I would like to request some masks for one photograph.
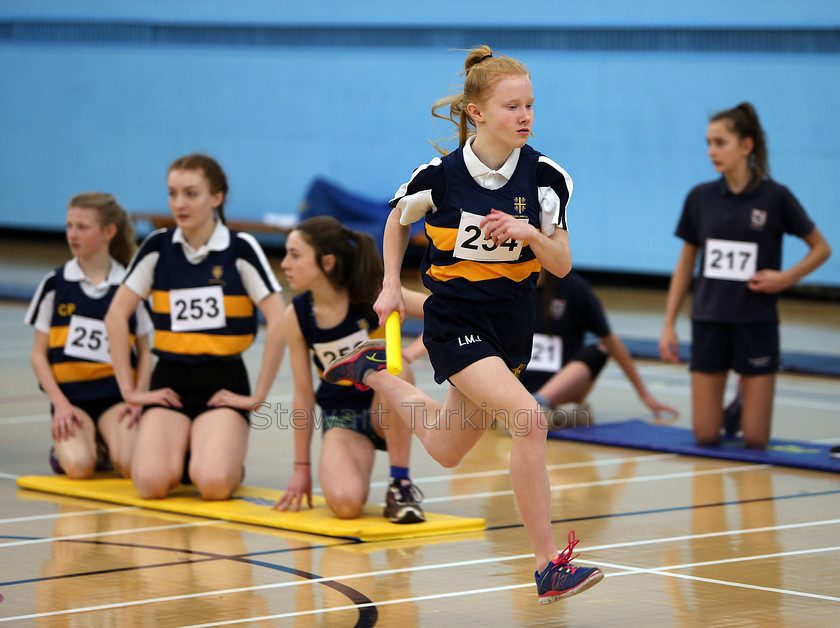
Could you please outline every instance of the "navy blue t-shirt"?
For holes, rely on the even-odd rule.
[[[782,261],[782,238],[785,232],[803,238],[814,229],[814,223],[788,188],[769,179],[763,180],[755,187],[734,195],[722,179],[697,185],[688,193],[676,231],[677,236],[700,249],[699,265],[693,291],[692,320],[728,323],[777,322],[777,295],[754,292],[747,288],[748,277],[762,269],[780,270]]]
[[[519,379],[529,391],[534,392],[572,359],[586,342],[586,334],[591,333],[600,338],[608,336],[611,332],[603,307],[587,281],[574,272],[570,272],[564,278],[548,277],[545,283],[537,287],[534,297],[537,314],[534,345],[531,361]]]

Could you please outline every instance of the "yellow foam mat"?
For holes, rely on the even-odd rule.
[[[378,541],[478,531],[485,529],[485,520],[481,518],[468,518],[425,512],[426,521],[418,524],[392,524],[382,516],[382,508],[371,504],[365,506],[362,517],[355,519],[340,519],[334,516],[321,496],[313,496],[313,509],[303,509],[299,512],[282,512],[271,510],[284,491],[241,485],[231,499],[223,501],[204,501],[193,486],[180,486],[171,491],[168,498],[160,500],[147,500],[140,497],[130,480],[121,478],[99,477],[88,480],[73,480],[63,476],[22,476],[16,479],[18,487],[39,491],[163,511],[335,537],[351,538],[363,541]]]

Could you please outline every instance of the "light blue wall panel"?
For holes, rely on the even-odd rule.
[[[323,13],[321,1],[281,12],[271,3],[227,3],[91,3],[69,0],[62,2],[5,2],[0,12],[0,227],[61,230],[67,198],[84,189],[112,190],[129,209],[166,211],[165,168],[176,156],[201,150],[216,156],[228,172],[232,188],[227,208],[231,217],[260,218],[265,212],[295,212],[311,179],[323,175],[360,194],[386,200],[416,165],[435,155],[428,141],[450,134],[451,128],[433,122],[428,110],[434,100],[458,89],[463,53],[449,51],[485,41],[527,63],[533,73],[537,116],[533,145],[570,170],[576,185],[569,216],[575,263],[579,267],[642,273],[670,273],[681,244],[672,235],[684,196],[692,184],[715,177],[705,155],[704,133],[708,114],[748,98],[756,105],[768,132],[773,176],[791,187],[835,248],[840,249],[838,154],[840,95],[840,3],[768,4],[760,16],[752,16],[743,3],[710,3],[701,17],[693,3],[618,3],[523,3],[512,28],[501,26],[502,3],[490,2],[480,16],[434,11],[409,24],[397,3],[374,3],[351,13],[342,2]],[[840,252],[809,282],[840,286]],[[805,249],[792,241],[785,260],[793,262]],[[543,11],[545,24],[526,21],[541,9],[561,7],[564,11]],[[731,24],[724,29],[695,28],[699,25]]]

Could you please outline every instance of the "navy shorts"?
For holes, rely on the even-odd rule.
[[[84,411],[93,421],[97,425],[100,418],[105,412],[114,406],[123,402],[122,398],[114,398],[103,400],[71,400],[72,405]],[[54,408],[51,403],[51,415],[54,414]]]
[[[692,343],[690,365],[690,370],[705,373],[715,373],[727,371],[731,369],[742,375],[762,375],[778,372],[780,362],[779,327],[777,322],[759,323],[741,323],[737,324],[700,321],[692,321]]]
[[[369,439],[376,450],[387,451],[386,441],[376,432],[371,421],[371,413],[369,409],[359,411],[351,410],[324,410],[323,431],[338,427],[350,430],[356,432]]]
[[[244,362],[240,359],[231,359],[227,360],[218,360],[197,364],[187,364],[171,361],[159,360],[152,374],[150,390],[171,387],[180,397],[183,408],[172,408],[186,415],[192,420],[202,413],[214,409],[206,405],[215,392],[224,389],[243,395],[250,395],[250,383]],[[250,411],[232,408],[241,414],[250,425]],[[145,406],[149,407],[166,407],[164,406]]]
[[[601,349],[601,345],[592,344],[581,347],[569,361],[578,361],[584,363],[589,369],[593,379],[597,378],[604,367],[609,356],[607,351]]]
[[[469,365],[489,356],[499,356],[518,378],[530,359],[536,314],[531,299],[511,300],[502,300],[494,302],[466,300],[448,297],[443,298],[433,294],[424,302],[424,324],[423,339],[434,373],[435,381],[440,384]]]

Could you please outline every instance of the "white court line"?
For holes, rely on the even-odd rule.
[[[0,623],[11,621],[94,611],[110,610],[148,604],[175,601],[291,587],[327,582],[386,576],[402,573],[415,572],[471,566],[493,562],[497,563],[518,560],[533,559],[533,554],[521,554],[509,556],[504,556],[376,571],[252,586],[202,592],[62,610],[0,619]],[[674,542],[720,536],[727,536],[840,524],[840,519],[832,519],[747,529],[723,531],[719,532],[642,540],[588,547],[587,552],[608,549]],[[534,585],[530,583],[482,590],[443,594],[406,599],[412,601],[472,594],[483,591],[510,590]],[[646,569],[585,560],[576,562],[583,564],[602,564],[627,571],[629,575],[641,573],[658,573],[658,568]],[[300,612],[306,614],[334,611],[361,607],[355,604],[351,606]],[[751,588],[750,586],[736,583],[720,582],[727,585]],[[688,577],[662,571],[661,576]],[[245,620],[234,620],[239,623],[255,620],[251,618]],[[812,596],[812,594],[789,592],[793,594]],[[608,577],[626,574],[607,574]]]
[[[770,468],[771,465],[762,464],[730,467],[700,471],[690,471],[675,473],[627,478],[609,479],[583,483],[552,485],[550,491],[557,491],[608,485],[625,484],[695,477],[707,475],[714,475],[728,473],[744,472]],[[437,503],[481,498],[514,495],[512,490],[478,493],[473,493],[462,495],[451,495],[442,497],[424,498],[422,503]]]
[[[10,542],[4,543],[0,543],[0,549],[8,547],[48,543],[59,541],[73,540],[139,533],[140,532],[150,532],[173,529],[211,525],[222,523],[229,523],[228,521],[219,519],[220,520],[211,520],[161,526],[154,526],[142,528],[116,530],[105,532],[99,532],[58,537],[51,537]]]
[[[631,575],[635,573],[655,573],[689,568],[719,565],[777,558],[840,550],[840,546],[830,546],[832,547],[815,548],[785,552],[780,552],[769,554],[735,557],[727,559],[689,563],[652,568],[648,568],[636,570],[634,567],[632,571],[614,575],[618,576]],[[615,565],[598,562],[599,566],[619,568],[627,568],[620,565]],[[836,600],[840,601],[840,598],[831,598]]]
[[[10,417],[0,419],[0,426],[34,423],[48,422],[52,420],[48,414],[42,414],[40,415],[34,415]]]
[[[551,471],[579,468],[619,465],[628,462],[637,462],[654,461],[678,457],[678,454],[668,453],[632,456],[582,462],[547,465],[546,470]],[[423,484],[499,476],[502,475],[506,476],[510,474],[509,468],[489,471],[433,476],[417,477],[412,480],[416,484]],[[391,482],[385,481],[371,483],[372,488],[388,486]]]
[[[56,519],[113,513],[137,510],[140,508],[132,505],[123,507],[92,510],[70,513],[57,513],[45,515],[39,515],[4,519],[0,519],[0,524],[27,522],[39,520]]]

